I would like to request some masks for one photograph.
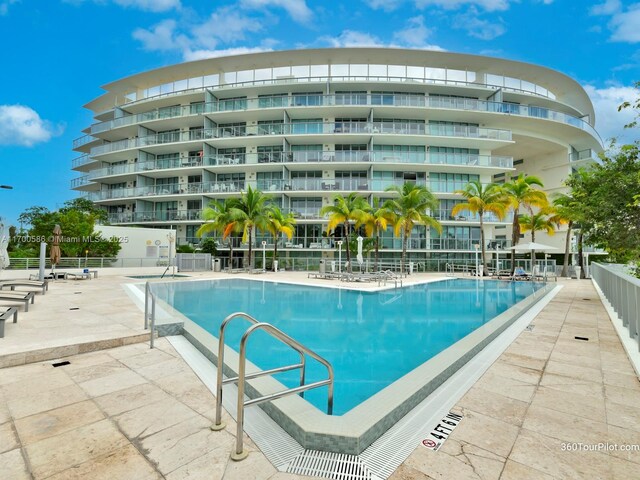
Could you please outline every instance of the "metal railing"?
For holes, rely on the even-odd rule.
[[[150,348],[153,349],[154,347],[154,342],[156,302],[156,297],[151,290],[150,283],[148,280],[145,284],[145,300],[144,323],[144,328],[145,330],[149,328],[149,323],[151,324],[150,339]]]
[[[80,269],[87,268],[130,268],[167,266],[169,262],[168,258],[126,258],[104,257],[62,257],[56,267],[57,269],[66,268],[76,268]],[[5,269],[10,270],[26,270],[39,268],[40,259],[36,257],[30,258],[20,258],[10,257],[10,265]],[[45,260],[45,268],[51,268],[51,263],[48,257]]]
[[[328,385],[328,404],[327,411],[328,415],[332,415],[333,407],[333,391],[334,375],[333,368],[328,361],[272,325],[260,322],[252,316],[242,312],[236,312],[226,317],[221,324],[219,334],[216,397],[216,411],[215,424],[210,427],[216,431],[224,429],[225,425],[222,421],[222,406],[223,384],[238,383],[236,448],[231,456],[232,460],[238,461],[244,459],[248,454],[243,447],[244,408],[250,406],[274,400],[293,394],[299,394],[303,396],[305,391]],[[246,354],[247,342],[252,333],[261,329],[298,352],[300,359],[299,363],[247,374],[246,369]],[[300,386],[244,401],[244,396],[246,380],[297,369],[300,369]],[[253,324],[244,333],[240,342],[238,376],[223,380],[224,358],[224,338],[226,326],[236,318],[243,318]],[[326,367],[328,372],[328,379],[311,383],[305,385],[306,361],[306,354]]]
[[[607,265],[593,262],[591,265],[591,276],[622,321],[623,326],[627,328],[629,337],[638,344],[638,350],[640,350],[640,279],[634,277],[624,272],[624,266],[620,265]]]

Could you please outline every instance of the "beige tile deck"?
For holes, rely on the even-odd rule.
[[[438,453],[418,446],[392,477],[396,480],[425,480],[442,478],[505,479],[635,478],[640,467],[640,451],[565,451],[566,442],[640,445],[640,384],[589,281],[565,281],[563,291],[534,319],[534,330],[524,331],[454,408],[465,416]],[[292,480],[300,477],[276,471],[259,450],[252,449],[248,460],[237,464],[228,459],[234,444],[233,427],[220,432],[210,432],[214,398],[164,338],[157,341],[158,349],[149,350],[147,344],[139,343],[82,354],[70,350],[69,365],[53,369],[49,360],[0,369],[0,470],[3,478],[66,479],[249,479]],[[123,292],[117,279],[105,279],[100,293],[100,280],[55,285],[45,298],[38,296],[32,316],[24,315],[18,325],[7,324],[7,343],[0,343],[0,356],[8,350],[28,356],[31,348],[55,347],[65,354],[63,336],[71,343],[89,336],[106,341],[118,334],[128,337],[141,334],[142,315]],[[95,318],[109,313],[104,296],[120,294],[117,311],[129,313],[122,322],[100,330]],[[65,326],[71,295],[86,295],[75,303],[90,313],[84,326],[81,313]],[[100,303],[92,312],[88,306],[101,295]],[[45,312],[57,309],[59,322]],[[575,335],[589,337],[588,343],[573,339]],[[86,288],[82,294],[71,293]]]

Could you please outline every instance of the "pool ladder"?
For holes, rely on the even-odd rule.
[[[243,446],[243,433],[244,411],[246,407],[278,399],[293,394],[304,396],[304,391],[328,385],[328,402],[327,413],[331,416],[333,408],[334,372],[331,363],[269,323],[260,322],[248,314],[241,312],[236,312],[226,317],[220,327],[219,336],[217,372],[216,407],[215,425],[210,426],[212,430],[217,431],[225,429],[225,423],[221,420],[222,412],[223,384],[238,383],[236,449],[231,455],[231,460],[240,461],[247,457],[248,453]],[[246,356],[247,342],[252,333],[261,329],[298,352],[300,356],[300,363],[247,374],[246,369]],[[298,369],[300,369],[300,386],[244,401],[244,397],[246,380]],[[236,318],[242,318],[253,324],[244,333],[240,341],[238,375],[223,380],[224,356],[224,336],[227,325]],[[328,375],[327,379],[305,385],[306,357],[307,355],[327,367]]]

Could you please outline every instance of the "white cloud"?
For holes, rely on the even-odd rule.
[[[162,12],[180,8],[181,4],[180,0],[112,0],[117,4],[124,7],[131,7],[146,11],[157,12]]]
[[[609,25],[609,26],[613,31],[611,38],[612,41],[616,41],[632,43],[636,43],[640,42],[640,3],[630,5],[626,12],[621,12],[614,14]]]
[[[406,28],[395,32],[393,36],[394,40],[403,44],[414,46],[423,45],[426,41],[431,32],[425,25],[423,16],[417,16],[409,19]]]
[[[375,10],[380,9],[387,12],[393,11],[399,8],[404,1],[405,0],[364,0],[367,5],[371,8]]]
[[[21,105],[0,105],[0,145],[16,145],[29,147],[49,140],[54,136],[60,135],[64,129],[62,125],[54,126],[48,121],[41,119],[38,113],[29,107]]]
[[[470,36],[483,40],[492,40],[504,34],[506,30],[501,18],[492,16],[495,21],[491,21],[480,18],[478,11],[475,7],[470,7],[467,12],[456,16],[455,23],[454,21],[455,28],[466,30]]]
[[[229,7],[223,7],[212,13],[207,21],[192,28],[195,40],[198,44],[208,48],[214,48],[216,44],[220,41],[228,43],[246,39],[246,33],[259,31],[263,28],[260,19],[249,17]]]
[[[607,0],[606,2],[593,6],[590,10],[590,15],[603,16],[611,16],[608,26],[612,33],[610,39],[612,41],[631,43],[636,43],[640,42],[640,30],[638,27],[640,24],[640,3],[635,3],[623,6],[620,0]]]
[[[604,3],[595,5],[589,10],[592,15],[611,15],[621,10],[621,4],[620,0],[606,0]]]
[[[344,30],[341,34],[335,37],[327,36],[320,37],[319,41],[326,43],[333,47],[368,47],[383,46],[384,44],[379,38],[369,33],[350,30]]]
[[[629,108],[618,112],[618,108],[624,101],[632,101],[637,98],[638,92],[635,88],[628,86],[611,86],[604,88],[597,88],[591,85],[588,85],[584,87],[593,102],[596,113],[596,129],[605,142],[616,136],[619,144],[630,143],[635,139],[632,130],[623,128],[625,124],[631,122],[638,113]],[[637,129],[635,132],[637,137]]]
[[[133,38],[141,42],[145,50],[154,51],[168,51],[178,49],[183,47],[187,48],[190,41],[181,35],[176,35],[176,22],[170,19],[158,23],[149,30],[140,28],[136,29],[132,34]]]
[[[182,7],[180,0],[91,0],[95,3],[104,5],[110,1],[122,7],[129,8],[133,8],[156,13],[160,12],[164,12],[175,9],[177,10]],[[70,3],[75,5],[79,5],[89,0],[62,0],[66,3]]]
[[[273,7],[281,8],[285,10],[294,21],[301,23],[307,23],[311,21],[313,16],[313,13],[307,5],[305,0],[241,0],[240,4],[243,8],[264,10]]]
[[[488,11],[503,11],[508,10],[511,3],[518,0],[416,0],[415,3],[418,8],[425,8],[431,6],[439,7],[444,9],[451,10],[457,9],[465,5],[476,6]]]
[[[0,16],[6,15],[8,12],[9,6],[18,2],[20,0],[4,0],[0,1]]]
[[[191,61],[209,58],[215,58],[219,57],[263,52],[272,51],[272,48],[264,47],[239,47],[235,48],[231,48],[218,50],[207,50],[203,49],[199,50],[184,50],[183,57],[185,61]]]

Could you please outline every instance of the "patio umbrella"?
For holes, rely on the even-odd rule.
[[[360,235],[357,238],[357,260],[362,270],[362,266],[364,262],[363,255],[363,239]]]
[[[50,249],[50,259],[52,267],[52,276],[55,280],[55,266],[60,262],[61,256],[61,251],[59,246],[60,240],[61,230],[60,226],[56,224],[53,231],[52,243]]]
[[[551,246],[534,242],[527,242],[529,243],[520,244],[509,248],[517,252],[526,252],[531,251],[531,255],[532,269],[531,273],[533,274],[533,268],[535,264],[535,252],[538,251],[543,252],[553,250],[559,250],[555,247]]]
[[[7,250],[9,240],[7,235],[5,235],[4,225],[0,222],[0,270],[5,269],[10,265],[10,262]]]

